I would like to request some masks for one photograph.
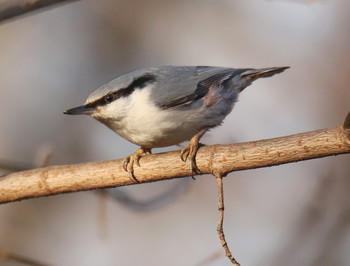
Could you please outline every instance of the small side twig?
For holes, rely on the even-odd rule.
[[[227,256],[232,263],[232,264],[236,266],[240,266],[240,264],[236,261],[231,252],[226,241],[223,229],[224,213],[224,202],[223,185],[222,174],[218,173],[215,174],[217,184],[218,194],[218,205],[219,217],[218,221],[217,230],[221,243],[225,251],[226,256]]]

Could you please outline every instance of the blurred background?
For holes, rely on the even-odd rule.
[[[241,142],[275,137],[341,125],[350,107],[350,92],[347,78],[350,73],[350,2],[341,0],[243,0],[150,0],[146,1],[126,0],[82,0],[5,22],[0,25],[0,151],[1,175],[12,170],[29,168],[45,164],[58,165],[121,158],[134,152],[137,147],[88,117],[71,117],[61,114],[65,110],[82,104],[91,91],[120,74],[143,67],[166,65],[206,65],[236,67],[253,67],[292,66],[289,70],[272,78],[259,80],[242,93],[239,101],[222,126],[206,134],[201,142],[208,144]],[[217,216],[217,195],[215,177],[202,175],[195,181],[190,178],[118,188],[110,194],[92,191],[21,201],[0,206],[0,248],[51,265],[231,265],[225,256],[216,232]],[[349,265],[350,232],[349,228],[350,206],[349,202],[350,180],[349,154],[273,167],[232,173],[224,179],[225,202],[226,206],[224,228],[228,243],[236,259],[244,266],[269,265]],[[1,259],[0,265],[24,265],[17,262]]]

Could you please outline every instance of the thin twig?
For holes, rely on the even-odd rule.
[[[234,171],[264,167],[341,154],[350,153],[350,130],[340,126],[336,128],[320,130],[288,136],[277,138],[237,144],[205,146],[199,149],[196,158],[197,165],[202,174],[220,173],[224,175]],[[10,202],[24,199],[70,192],[129,185],[134,183],[123,169],[121,160],[115,160],[72,165],[54,166],[9,174],[0,178],[0,203]],[[141,166],[134,169],[135,175],[140,182],[151,182],[175,178],[191,176],[191,170],[188,164],[181,161],[179,150],[165,153],[143,156],[140,161]]]
[[[218,206],[219,216],[217,228],[217,232],[219,236],[222,245],[225,251],[226,256],[227,256],[232,263],[232,264],[236,266],[240,266],[240,264],[236,261],[231,252],[226,241],[223,229],[224,215],[224,201],[223,182],[223,178],[221,174],[217,173],[215,173],[216,180],[217,184],[218,194]]]

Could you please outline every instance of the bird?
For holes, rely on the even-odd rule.
[[[269,77],[282,72],[290,67],[275,67],[255,69],[251,68],[233,68],[209,66],[162,66],[139,69],[122,75],[101,86],[89,95],[84,105],[66,110],[63,114],[74,115],[89,115],[103,124],[128,141],[139,146],[136,152],[126,157],[123,162],[123,168],[133,181],[138,182],[134,174],[134,165],[140,166],[139,160],[143,154],[148,155],[153,148],[157,148],[178,145],[186,140],[190,143],[180,152],[180,159],[184,162],[189,161],[189,165],[192,175],[200,174],[195,158],[200,145],[199,141],[207,131],[222,124],[225,117],[231,112],[239,94],[256,79]]]

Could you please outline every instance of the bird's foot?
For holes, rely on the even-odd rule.
[[[147,148],[142,148],[141,146],[136,152],[131,155],[126,157],[123,161],[123,168],[128,174],[131,180],[132,180],[135,182],[140,183],[134,175],[134,164],[135,164],[140,167],[140,165],[139,161],[142,155],[143,154],[147,154],[145,155],[151,154],[151,149]]]
[[[186,162],[188,159],[190,163],[191,175],[194,180],[194,175],[199,174],[201,173],[196,163],[196,155],[198,150],[200,146],[199,140],[204,134],[207,130],[203,129],[193,137],[191,139],[187,147],[183,148],[181,152],[180,157],[183,162]]]

